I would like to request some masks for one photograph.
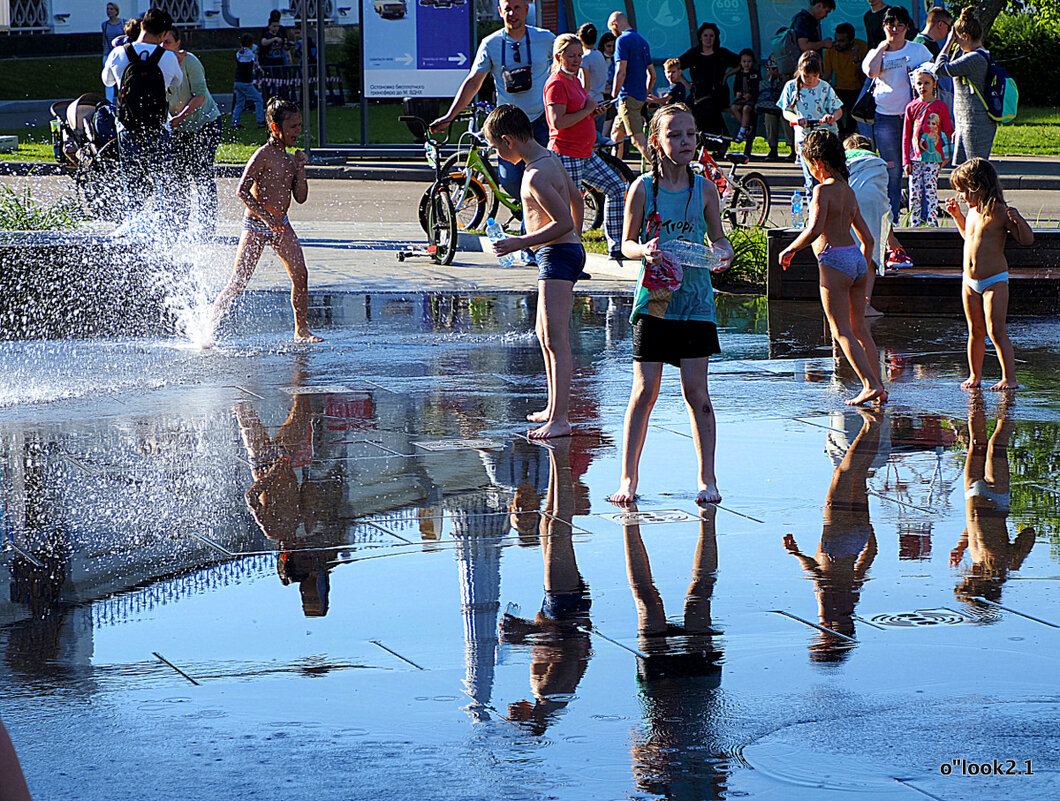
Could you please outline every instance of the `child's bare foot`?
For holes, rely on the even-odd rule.
[[[607,497],[608,502],[618,505],[624,505],[634,503],[639,497],[636,492],[637,483],[636,479],[623,479],[619,490]]]
[[[320,337],[313,334],[307,330],[295,334],[295,342],[317,343],[325,341]]]
[[[995,391],[1010,390],[1014,390],[1019,388],[1018,382],[1014,380],[1003,380],[998,382],[991,387],[991,390]]]
[[[549,419],[550,413],[548,409],[545,409],[540,411],[531,413],[526,415],[526,420],[533,423],[546,423]]]
[[[572,426],[567,422],[550,421],[539,428],[530,431],[527,436],[532,439],[545,439],[570,436],[572,432]]]
[[[700,489],[696,498],[696,503],[700,505],[721,503],[722,497],[717,487],[715,482],[706,482]]]
[[[961,388],[967,390],[977,388],[981,386],[981,379],[976,376],[971,376],[961,383]]]
[[[853,405],[858,406],[868,402],[881,403],[885,403],[889,396],[886,390],[881,388],[877,389],[873,388],[865,388],[856,396],[846,401],[846,405]]]

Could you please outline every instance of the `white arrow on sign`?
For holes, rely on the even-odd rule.
[[[467,60],[467,55],[461,52],[454,56],[447,57],[450,62],[455,62],[461,66],[465,64]]]
[[[412,64],[413,60],[413,56],[406,52],[403,56],[399,56],[395,57],[395,61],[401,62],[408,66]]]

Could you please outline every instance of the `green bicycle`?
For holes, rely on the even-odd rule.
[[[496,168],[490,161],[491,148],[481,131],[482,120],[494,107],[488,103],[480,102],[471,106],[456,119],[469,122],[467,130],[458,140],[457,152],[447,159],[440,170],[447,177],[459,228],[466,230],[479,230],[485,219],[496,216],[502,204],[510,215],[504,226],[512,230],[522,219],[521,199],[510,196],[502,186]],[[584,184],[580,188],[584,202],[583,231],[600,228],[603,224],[604,196],[597,190]],[[594,151],[622,177],[627,185],[634,180],[635,174],[624,162],[612,153],[613,143],[598,144]],[[429,189],[420,200],[418,218],[426,231]]]

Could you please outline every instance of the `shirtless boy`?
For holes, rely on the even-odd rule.
[[[539,292],[536,331],[543,353],[548,390],[548,401],[545,410],[528,415],[528,421],[544,424],[529,433],[529,437],[540,439],[570,435],[572,429],[568,418],[572,360],[569,338],[569,328],[573,299],[573,288],[585,265],[585,252],[580,240],[583,207],[580,195],[556,154],[544,148],[534,140],[530,121],[523,111],[506,103],[495,109],[484,122],[483,133],[500,157],[514,163],[523,162],[525,166],[521,187],[521,197],[527,234],[494,242],[493,249],[498,256],[525,249],[534,249],[539,269],[538,282]]]
[[[285,148],[294,147],[302,131],[302,117],[297,107],[290,101],[274,98],[267,103],[266,120],[270,133],[269,142],[257,150],[244,169],[237,193],[247,210],[242,222],[243,231],[239,244],[233,274],[228,284],[214,302],[212,314],[214,327],[245,288],[267,243],[271,246],[283,264],[292,282],[291,301],[294,313],[296,342],[321,342],[321,338],[314,335],[308,329],[308,302],[307,271],[300,243],[287,217],[292,198],[300,204],[306,202],[308,190],[305,168],[308,159],[303,151],[297,149],[292,157]]]

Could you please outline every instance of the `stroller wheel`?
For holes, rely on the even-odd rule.
[[[74,178],[78,197],[86,213],[91,217],[112,222],[122,219],[124,205],[121,201],[124,183],[117,139],[108,143],[93,155],[89,156],[78,165]]]

